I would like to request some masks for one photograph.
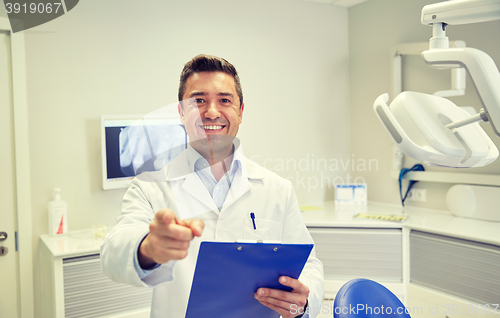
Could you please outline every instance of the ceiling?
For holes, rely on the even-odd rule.
[[[327,4],[331,4],[346,7],[351,7],[358,4],[368,1],[369,0],[301,0],[304,1],[318,3]]]

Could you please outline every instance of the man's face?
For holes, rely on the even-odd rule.
[[[240,105],[240,101],[236,91],[234,79],[232,76],[223,72],[202,72],[192,74],[186,82],[186,89],[183,98],[183,107],[178,106],[181,122],[185,125],[190,141],[191,145],[203,155],[207,150],[211,152],[218,151],[225,151],[230,146],[232,150],[232,142],[237,133],[242,120],[242,116],[244,105]]]

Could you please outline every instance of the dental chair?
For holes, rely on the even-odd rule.
[[[486,53],[474,48],[463,47],[451,48],[445,30],[447,26],[500,20],[500,0],[454,0],[427,5],[422,10],[421,23],[433,27],[433,35],[429,42],[429,50],[421,52],[423,59],[429,66],[441,70],[449,69],[453,71],[466,70],[473,82],[483,108],[479,113],[472,115],[449,100],[443,97],[415,92],[402,92],[389,104],[389,94],[382,94],[374,102],[374,110],[381,122],[400,150],[407,155],[425,164],[455,168],[468,168],[485,166],[495,161],[499,155],[498,149],[478,122],[488,122],[496,135],[500,138],[500,73],[493,59]]]
[[[389,289],[374,281],[366,279],[354,279],[343,285],[336,295],[334,302],[334,309],[333,318],[370,318],[374,317],[411,318],[402,302]]]

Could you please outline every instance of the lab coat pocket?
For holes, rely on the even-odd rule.
[[[251,218],[246,218],[244,226],[244,239],[267,240],[281,240],[280,232],[281,234],[281,223],[273,220],[259,219],[255,218],[255,229]]]

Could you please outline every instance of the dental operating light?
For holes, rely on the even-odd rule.
[[[496,135],[500,136],[500,74],[496,65],[489,55],[477,49],[465,47],[461,48],[449,48],[449,41],[445,33],[446,26],[500,20],[500,0],[452,0],[425,6],[422,10],[421,23],[427,25],[431,25],[433,29],[433,36],[430,40],[429,50],[422,52],[422,56],[428,65],[437,69],[447,69],[464,68],[470,74],[483,107],[477,115],[471,115],[446,98],[415,92],[402,92],[388,105],[389,97],[387,93],[379,96],[374,103],[374,111],[401,151],[409,156],[426,164],[458,168],[465,168],[485,166],[496,160],[499,154],[498,149],[477,122],[482,121],[490,123]]]

